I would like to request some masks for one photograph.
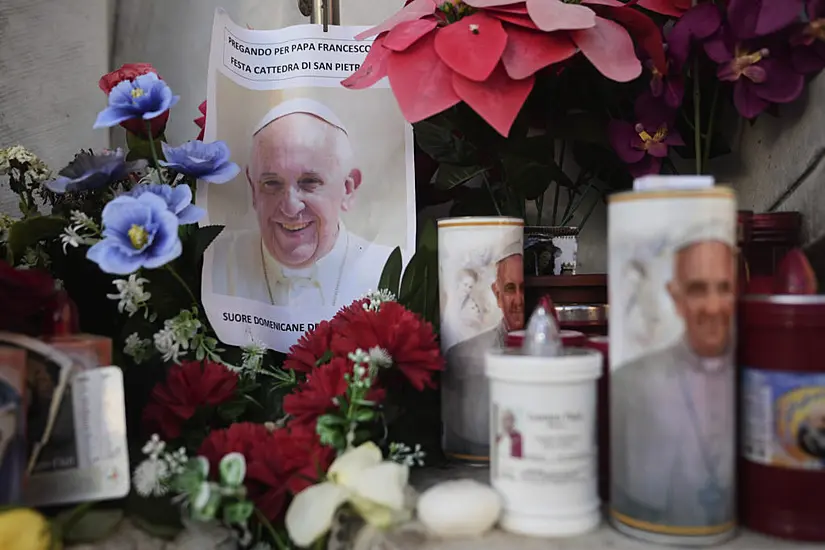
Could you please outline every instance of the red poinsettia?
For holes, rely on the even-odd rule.
[[[275,521],[283,512],[288,496],[299,492],[318,481],[334,459],[334,449],[321,445],[318,436],[312,427],[292,424],[284,428],[277,430],[254,446],[251,450],[247,468],[247,478],[250,482],[250,497],[265,516],[271,521]]]
[[[332,334],[332,324],[328,321],[323,321],[316,325],[315,329],[307,332],[300,338],[298,342],[289,349],[288,356],[284,363],[284,369],[293,370],[299,372],[308,373],[317,367],[320,361],[325,360],[329,353]]]
[[[206,119],[207,106],[207,102],[205,99],[199,106],[198,108],[202,115],[194,120],[194,123],[201,129],[196,140],[203,140],[204,136]]]
[[[435,387],[432,378],[434,373],[443,369],[444,363],[431,325],[396,302],[383,302],[378,311],[364,310],[353,310],[351,318],[344,329],[333,334],[331,348],[335,357],[344,357],[358,349],[366,351],[379,348],[385,352],[392,361],[393,369],[398,369],[416,389],[422,390],[426,387]]]
[[[197,452],[198,456],[203,456],[209,461],[211,474],[217,472],[220,461],[226,455],[233,452],[241,453],[248,461],[254,446],[259,444],[267,438],[271,436],[271,432],[262,424],[246,422],[232,424],[228,429],[211,431],[201,444]]]
[[[157,75],[157,70],[149,63],[126,63],[118,69],[103,76],[99,81],[99,87],[108,96],[113,88],[123,81],[133,81],[138,77],[149,73],[153,73]],[[142,119],[130,119],[119,124],[131,133],[148,139],[145,123],[146,121]],[[165,131],[169,116],[169,110],[150,120],[151,126],[152,137],[157,138]],[[159,74],[157,78],[161,78]]]
[[[180,436],[183,423],[191,418],[200,407],[220,405],[233,397],[237,386],[238,376],[223,365],[209,361],[198,362],[192,361],[172,366],[167,375],[165,382],[157,384],[152,391],[149,402],[144,410],[143,420],[148,432],[157,433],[167,440],[175,439]]]
[[[638,0],[637,5],[646,9],[665,15],[676,17],[680,17],[692,7],[692,0]]]
[[[582,0],[573,4],[557,0],[413,0],[400,11],[380,25],[360,34],[358,38],[377,36],[367,57],[357,72],[341,83],[350,89],[368,88],[387,75],[402,112],[409,122],[418,122],[463,101],[505,137],[533,87],[535,72],[568,59],[580,51],[605,77],[622,82],[637,78],[642,70],[631,35],[664,72],[665,64],[661,31],[650,18],[617,0]]]
[[[335,357],[328,363],[318,367],[308,374],[306,380],[298,387],[297,391],[284,397],[283,406],[286,413],[293,417],[293,422],[300,424],[309,424],[313,426],[318,417],[328,413],[337,408],[335,400],[346,393],[347,385],[344,376],[353,371],[352,362],[342,357]],[[369,400],[379,402],[384,399],[385,393],[382,388],[374,387],[367,396]]]

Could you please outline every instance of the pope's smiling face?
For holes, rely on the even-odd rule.
[[[247,170],[247,175],[252,191],[253,204],[264,244],[271,255],[286,267],[299,268],[310,266],[331,251],[338,236],[340,213],[349,209],[361,180],[361,172],[353,167],[353,156],[348,137],[342,130],[313,115],[302,113],[294,113],[271,122],[254,136],[251,160]]]

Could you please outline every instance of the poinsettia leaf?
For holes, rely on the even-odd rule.
[[[400,280],[403,268],[401,252],[400,247],[396,247],[390,255],[382,271],[379,281],[378,290],[387,290],[391,292],[397,297],[399,293]]]
[[[548,165],[511,155],[507,155],[503,159],[506,181],[509,187],[528,200],[534,200],[543,194],[553,180],[553,173]]]
[[[421,231],[419,235],[418,250],[427,250],[433,252],[437,252],[438,246],[438,233],[436,223],[431,219],[427,219],[424,223]]]
[[[449,123],[445,117],[437,116],[414,124],[415,139],[420,148],[432,158],[440,163],[446,162],[458,165],[469,165],[476,164],[478,159],[478,152],[474,145],[457,133]]]
[[[419,251],[414,254],[406,268],[403,275],[400,287],[398,299],[399,303],[408,307],[408,302],[417,292],[422,285],[426,268],[426,260],[424,251]]]
[[[446,163],[442,163],[439,167],[435,181],[436,188],[446,191],[467,183],[478,177],[488,173],[488,168],[478,165],[462,166]]]
[[[210,245],[219,235],[225,227],[221,225],[207,225],[209,226],[198,227],[195,233],[194,238],[193,257],[196,259],[200,258],[205,252]]]
[[[124,518],[124,512],[120,509],[94,509],[87,512],[67,531],[62,532],[63,544],[83,544],[94,543],[105,539],[113,534]],[[56,521],[60,523],[67,520],[75,509],[69,509],[58,515]]]
[[[53,239],[58,237],[62,232],[66,224],[66,219],[55,216],[34,216],[17,221],[9,228],[8,241],[8,246],[12,256],[16,260],[20,258],[24,255],[27,248],[32,246],[45,239]]]
[[[486,189],[477,188],[463,187],[455,198],[448,214],[453,217],[472,216],[491,216],[500,215],[498,210],[489,193]]]

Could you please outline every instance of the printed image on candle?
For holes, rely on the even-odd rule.
[[[800,449],[810,456],[821,461],[825,461],[825,401],[819,401],[810,408],[799,427],[797,434],[797,440]]]
[[[498,434],[496,440],[496,444],[499,457],[514,458],[519,459],[523,457],[523,438],[518,426],[516,413],[511,409],[504,409],[499,416],[499,423]]]
[[[628,348],[624,349],[611,375],[611,435],[613,491],[611,496],[614,517],[631,526],[661,526],[660,533],[676,533],[681,528],[707,529],[707,534],[726,529],[733,517],[734,465],[734,410],[732,406],[735,378],[733,362],[735,304],[737,272],[733,225],[720,222],[687,227],[670,235],[668,248],[662,256],[669,266],[637,264],[637,290],[624,289],[630,296],[655,298],[671,308],[661,310],[682,327],[673,337],[662,334],[643,351],[628,358]]]

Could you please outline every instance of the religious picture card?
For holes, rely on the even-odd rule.
[[[403,118],[386,80],[367,90],[348,90],[340,84],[362,64],[373,42],[353,38],[367,27],[301,25],[277,30],[261,31],[239,27],[220,8],[215,15],[210,54],[205,142],[224,140],[242,171],[232,181],[219,185],[199,181],[196,201],[208,211],[201,225],[224,226],[222,231],[205,252],[202,279],[202,300],[210,322],[223,343],[243,346],[255,340],[284,353],[305,332],[371,290],[377,290],[381,272],[391,252],[399,246],[406,262],[414,251],[416,223],[412,128]]]

